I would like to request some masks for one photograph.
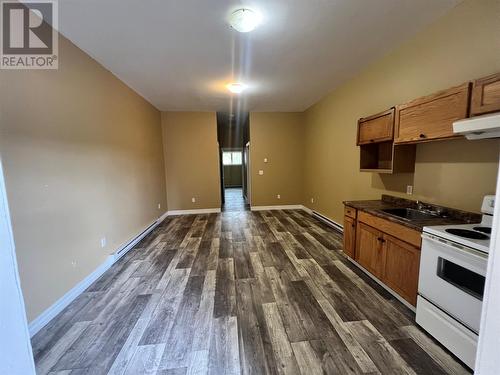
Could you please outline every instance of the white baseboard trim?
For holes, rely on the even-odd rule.
[[[251,206],[251,211],[255,211],[272,210],[277,210],[296,209],[302,209],[305,207],[301,205],[276,205],[274,206]]]
[[[305,206],[302,206],[302,210],[303,210],[309,214],[311,215],[313,214],[313,210]]]
[[[47,324],[84,291],[115,263],[136,245],[141,240],[157,226],[163,221],[166,216],[164,213],[162,216],[143,229],[139,234],[116,250],[113,254],[109,255],[105,261],[100,265],[89,275],[81,281],[32,321],[30,322],[28,327],[31,338]]]
[[[172,210],[167,212],[167,216],[184,215],[197,214],[216,213],[220,213],[222,209],[218,208],[210,208],[206,209],[201,209],[181,210]]]
[[[381,286],[392,295],[399,301],[408,308],[414,312],[416,312],[416,308],[407,301],[397,294],[397,293],[384,283],[373,275],[367,270],[353,259],[347,256],[346,256],[349,261],[361,270],[377,283]]]

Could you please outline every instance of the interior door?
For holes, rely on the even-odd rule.
[[[379,231],[369,226],[359,222],[356,231],[356,249],[355,254],[357,262],[376,277],[381,278],[385,260],[382,233]]]

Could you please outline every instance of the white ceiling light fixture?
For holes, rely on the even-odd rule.
[[[236,82],[234,83],[230,83],[226,85],[227,88],[231,93],[238,94],[242,93],[247,87],[244,83]]]
[[[261,18],[260,14],[256,11],[246,8],[240,8],[231,13],[229,17],[229,22],[230,26],[239,32],[245,33],[253,30],[261,23]]]

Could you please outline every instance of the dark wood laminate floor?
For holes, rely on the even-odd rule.
[[[341,253],[341,235],[301,211],[230,212],[215,214],[169,217],[135,248],[127,254],[32,339],[38,374],[238,374],[462,374],[469,373],[457,361],[414,325],[412,313],[348,262]]]

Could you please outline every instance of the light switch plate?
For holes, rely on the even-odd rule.
[[[259,170],[258,173],[259,175],[263,175],[264,173],[264,171],[263,170]]]
[[[413,194],[413,186],[411,185],[407,185],[406,194],[411,195]]]

